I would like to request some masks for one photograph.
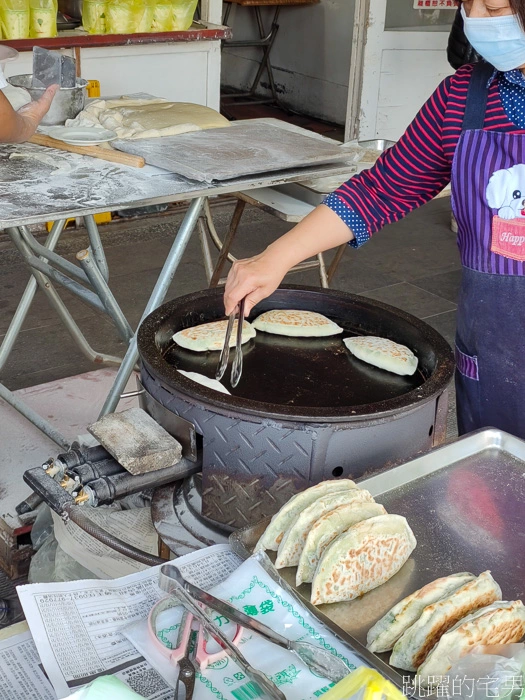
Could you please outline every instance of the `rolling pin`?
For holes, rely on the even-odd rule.
[[[141,168],[145,166],[145,159],[139,156],[129,154],[118,151],[92,146],[83,147],[71,145],[43,134],[34,134],[29,140],[29,142],[35,144],[73,153],[84,155],[136,168]]]

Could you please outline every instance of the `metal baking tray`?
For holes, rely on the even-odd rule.
[[[418,544],[411,558],[390,581],[355,601],[315,607],[310,605],[310,584],[295,587],[295,568],[281,569],[279,574],[323,621],[361,654],[363,658],[402,688],[407,674],[388,667],[388,654],[374,655],[363,648],[369,628],[400,600],[436,578],[466,570],[476,574],[489,569],[500,586],[505,600],[525,599],[525,442],[493,428],[476,432],[376,476],[359,482],[360,487],[367,489],[389,512],[405,516],[415,534]],[[268,519],[258,524],[232,534],[230,538],[232,547],[243,557],[249,556],[268,523]],[[268,553],[273,561],[276,553]]]
[[[209,183],[229,180],[261,173],[287,170],[296,167],[347,161],[348,156],[338,143],[313,137],[305,130],[297,132],[275,123],[265,123],[258,120],[239,120],[226,127],[181,134],[157,139],[117,140],[112,145],[119,150],[144,157],[147,163],[181,175],[192,180]]]

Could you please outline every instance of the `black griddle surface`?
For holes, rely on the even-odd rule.
[[[450,346],[434,329],[418,319],[394,307],[343,292],[316,288],[283,286],[256,306],[248,321],[271,309],[297,309],[316,311],[335,321],[344,331],[342,335],[318,339],[291,338],[258,332],[257,337],[244,346],[244,366],[241,383],[232,391],[229,382],[234,350],[230,354],[230,361],[223,382],[233,395],[228,396],[191,381],[176,370],[181,369],[214,377],[220,352],[194,353],[176,346],[171,337],[180,330],[224,318],[223,289],[214,288],[179,297],[161,306],[143,321],[138,332],[138,347],[144,370],[169,393],[179,395],[190,404],[195,403],[232,415],[251,415],[282,420],[343,422],[393,414],[434,398],[446,388],[454,369],[454,360]],[[371,366],[353,357],[342,342],[346,336],[382,336],[409,347],[419,358],[419,370],[413,377],[402,377]]]
[[[426,381],[420,370],[412,376],[399,376],[372,366],[353,357],[344,344],[343,338],[362,334],[347,330],[342,334],[326,338],[292,338],[257,331],[256,337],[243,346],[243,371],[241,381],[234,390],[230,384],[231,365],[236,350],[231,350],[228,367],[221,382],[233,395],[253,401],[299,407],[334,408],[357,406],[386,401],[403,395],[416,389]],[[195,372],[214,378],[220,352],[191,352],[172,343],[164,353],[165,362],[178,369]],[[340,326],[345,327],[344,321],[333,318]]]

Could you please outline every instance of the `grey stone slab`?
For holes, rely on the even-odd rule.
[[[182,448],[179,442],[174,438],[141,408],[135,407],[124,411],[107,415],[88,427],[88,430],[113,457],[131,474],[143,474],[168,468],[180,462],[182,455]]]
[[[369,260],[363,261],[360,251],[355,251],[351,249],[345,253],[340,265],[332,282],[332,288],[356,294],[365,294],[369,291],[391,286],[404,281],[404,276],[388,269]]]
[[[462,271],[460,269],[449,272],[413,280],[413,284],[416,286],[450,301],[456,304],[458,297],[461,283]]]
[[[133,328],[137,326],[147,302],[160,273],[160,268],[156,269],[148,269],[130,274],[125,274],[111,278],[111,288],[124,314]],[[167,300],[207,288],[207,282],[203,267],[195,263],[186,262],[183,260],[166,296]]]
[[[39,88],[46,88],[52,85],[61,85],[62,79],[62,56],[57,52],[53,52],[38,46],[33,47],[33,65],[32,86]]]
[[[90,369],[94,369],[98,366],[88,361],[73,341],[64,326],[59,322],[53,325],[22,331],[6,366],[0,375],[0,379],[11,389],[14,385],[10,379],[18,379],[35,371],[52,370],[65,366],[71,366],[77,362],[84,372]],[[81,320],[78,324],[93,348],[97,351],[122,357],[125,352],[125,345],[120,341],[114,328],[100,316],[94,316]]]
[[[365,296],[394,306],[423,319],[456,309],[455,304],[408,283],[402,283],[378,289],[373,291],[367,292]]]
[[[450,311],[425,319],[425,321],[439,332],[447,341],[454,348],[456,327],[456,311]]]
[[[73,376],[92,371],[97,368],[93,363],[82,357],[75,356],[71,362],[54,367],[47,367],[30,372],[26,371],[15,375],[10,372],[9,368],[0,376],[0,380],[13,391],[64,379]],[[50,414],[47,418],[53,418]]]
[[[2,270],[0,277],[0,297],[3,301],[0,305],[0,333],[5,333],[17,308],[29,278],[29,274],[25,266],[19,265],[8,269],[12,271]],[[24,330],[39,328],[57,323],[58,317],[42,291],[38,289],[23,326]],[[96,311],[78,298],[56,285],[56,289],[75,319],[80,320],[95,315]]]
[[[147,241],[134,240],[130,236],[130,241],[122,245],[106,248],[106,258],[108,263],[110,275],[110,287],[113,288],[114,281],[123,276],[127,276],[153,269],[160,270],[164,263],[169,252],[172,242],[169,238],[163,238]]]

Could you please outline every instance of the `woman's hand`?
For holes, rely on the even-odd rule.
[[[290,231],[272,244],[261,254],[249,259],[239,261],[234,264],[226,282],[224,299],[226,315],[233,313],[242,299],[246,297],[245,312],[247,317],[255,305],[275,291],[288,271],[297,264],[320,253],[352,240],[354,235],[339,216],[325,205],[320,205]]]
[[[59,88],[58,84],[48,87],[39,100],[32,102],[20,108],[17,112],[19,127],[19,132],[16,137],[16,142],[24,142],[31,138],[42,120],[49,110],[54,97]]]
[[[288,269],[273,258],[270,249],[252,258],[237,261],[233,265],[226,283],[224,300],[226,314],[230,315],[237,307],[242,299],[245,298],[245,315],[248,316],[254,306],[275,291],[288,271]]]

